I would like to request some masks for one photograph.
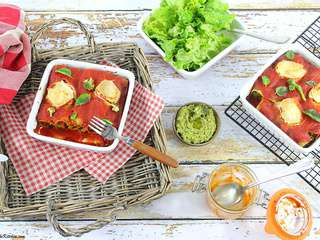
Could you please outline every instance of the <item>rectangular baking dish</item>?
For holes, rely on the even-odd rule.
[[[270,131],[281,139],[284,143],[289,145],[297,151],[302,153],[307,154],[319,147],[320,143],[320,137],[316,140],[308,147],[303,147],[298,144],[292,139],[276,125],[271,121],[264,115],[259,111],[249,102],[248,102],[246,98],[249,94],[255,82],[262,73],[270,66],[282,55],[286,52],[290,50],[300,54],[307,60],[311,63],[318,67],[320,66],[320,60],[312,54],[306,49],[298,44],[287,44],[280,49],[248,82],[244,85],[240,92],[240,98],[243,105],[248,112],[266,126]]]
[[[37,92],[32,107],[26,126],[28,134],[32,137],[45,142],[84,150],[89,150],[99,152],[109,152],[115,149],[119,142],[116,138],[110,146],[103,147],[90,145],[63,140],[41,135],[34,132],[34,130],[37,126],[37,115],[41,104],[43,99],[46,92],[47,86],[52,68],[56,65],[66,65],[82,69],[93,69],[105,71],[109,71],[128,79],[129,83],[128,90],[123,112],[121,118],[118,130],[119,134],[121,135],[123,131],[125,124],[131,100],[132,97],[135,79],[134,74],[131,72],[120,68],[96,64],[78,61],[62,59],[57,59],[50,62],[47,66],[44,72]]]
[[[194,71],[188,71],[181,69],[177,69],[173,64],[169,62],[170,66],[177,72],[182,76],[189,79],[195,78],[199,76],[212,66],[223,58],[233,50],[242,40],[244,36],[239,34],[234,33],[230,33],[235,35],[236,37],[235,41],[234,41],[226,48],[208,62],[200,68]],[[150,14],[141,18],[138,23],[138,29],[139,33],[162,57],[163,58],[165,58],[165,54],[163,50],[151,39],[144,33],[143,29],[143,25],[144,21],[153,13],[150,13]],[[237,19],[236,18],[233,24],[237,28],[245,31],[246,29],[243,23],[241,22]]]

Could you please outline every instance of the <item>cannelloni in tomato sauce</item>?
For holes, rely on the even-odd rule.
[[[313,143],[320,135],[320,68],[311,63],[299,54],[292,51],[288,51],[263,72],[263,74],[256,80],[250,93],[246,99],[258,110],[296,142],[300,145],[306,147]]]
[[[103,138],[88,128],[89,121],[95,115],[118,129],[120,122],[127,95],[129,83],[127,79],[111,72],[92,69],[81,69],[64,65],[56,65],[52,69],[45,94],[38,113],[37,118],[38,123],[35,132],[39,134],[60,139],[97,146],[109,146],[112,142],[104,140]]]

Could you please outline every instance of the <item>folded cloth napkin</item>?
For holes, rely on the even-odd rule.
[[[135,150],[121,143],[112,153],[99,153],[87,151],[82,151],[46,143],[34,139],[27,134],[26,129],[26,123],[34,98],[34,94],[26,96],[15,104],[0,106],[0,131],[9,156],[19,176],[27,195],[34,193],[51,185],[77,171],[85,167],[88,172],[101,182],[104,182],[134,154]],[[162,99],[136,82],[128,115],[123,134],[137,139],[143,141],[151,128],[155,120],[159,117],[164,105]]]
[[[31,48],[28,36],[25,32],[24,17],[24,12],[17,6],[5,4],[0,4],[0,104],[10,104],[22,84],[29,74],[31,67],[30,65],[31,61]]]

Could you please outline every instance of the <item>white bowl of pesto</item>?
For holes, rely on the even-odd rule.
[[[218,115],[214,109],[209,105],[205,103],[199,102],[192,102],[186,104],[179,108],[173,120],[173,126],[174,132],[177,137],[181,142],[191,146],[202,146],[207,144],[211,142],[217,134],[220,126],[220,121]]]

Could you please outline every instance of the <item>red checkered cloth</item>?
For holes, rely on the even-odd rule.
[[[11,103],[14,97],[24,81],[30,73],[31,67],[31,48],[28,36],[25,32],[24,16],[24,12],[17,6],[5,4],[0,4],[0,104],[7,104]]]
[[[162,98],[154,94],[145,88],[140,84],[136,84],[133,95],[133,99],[131,103],[130,108],[122,136],[129,136],[137,140],[143,141],[146,137],[148,133],[153,125],[154,121],[159,117],[163,109],[164,105]],[[116,150],[106,155],[102,158],[95,161],[86,166],[85,169],[88,173],[96,178],[99,182],[105,183],[112,174],[118,169],[135,153],[135,149],[134,149],[123,142],[120,142]]]
[[[119,146],[111,153],[100,153],[78,150],[46,143],[32,138],[26,133],[26,123],[34,98],[34,94],[27,96],[17,104],[5,105],[0,106],[0,131],[7,149],[8,154],[20,178],[27,195],[31,194],[47,187],[63,179],[73,173],[85,167],[86,171],[103,183],[134,154],[135,150],[123,143],[119,143]],[[159,117],[164,105],[161,98],[142,86],[141,84],[136,83],[128,115],[123,134],[130,136],[138,140],[144,140],[152,126],[154,121]]]

